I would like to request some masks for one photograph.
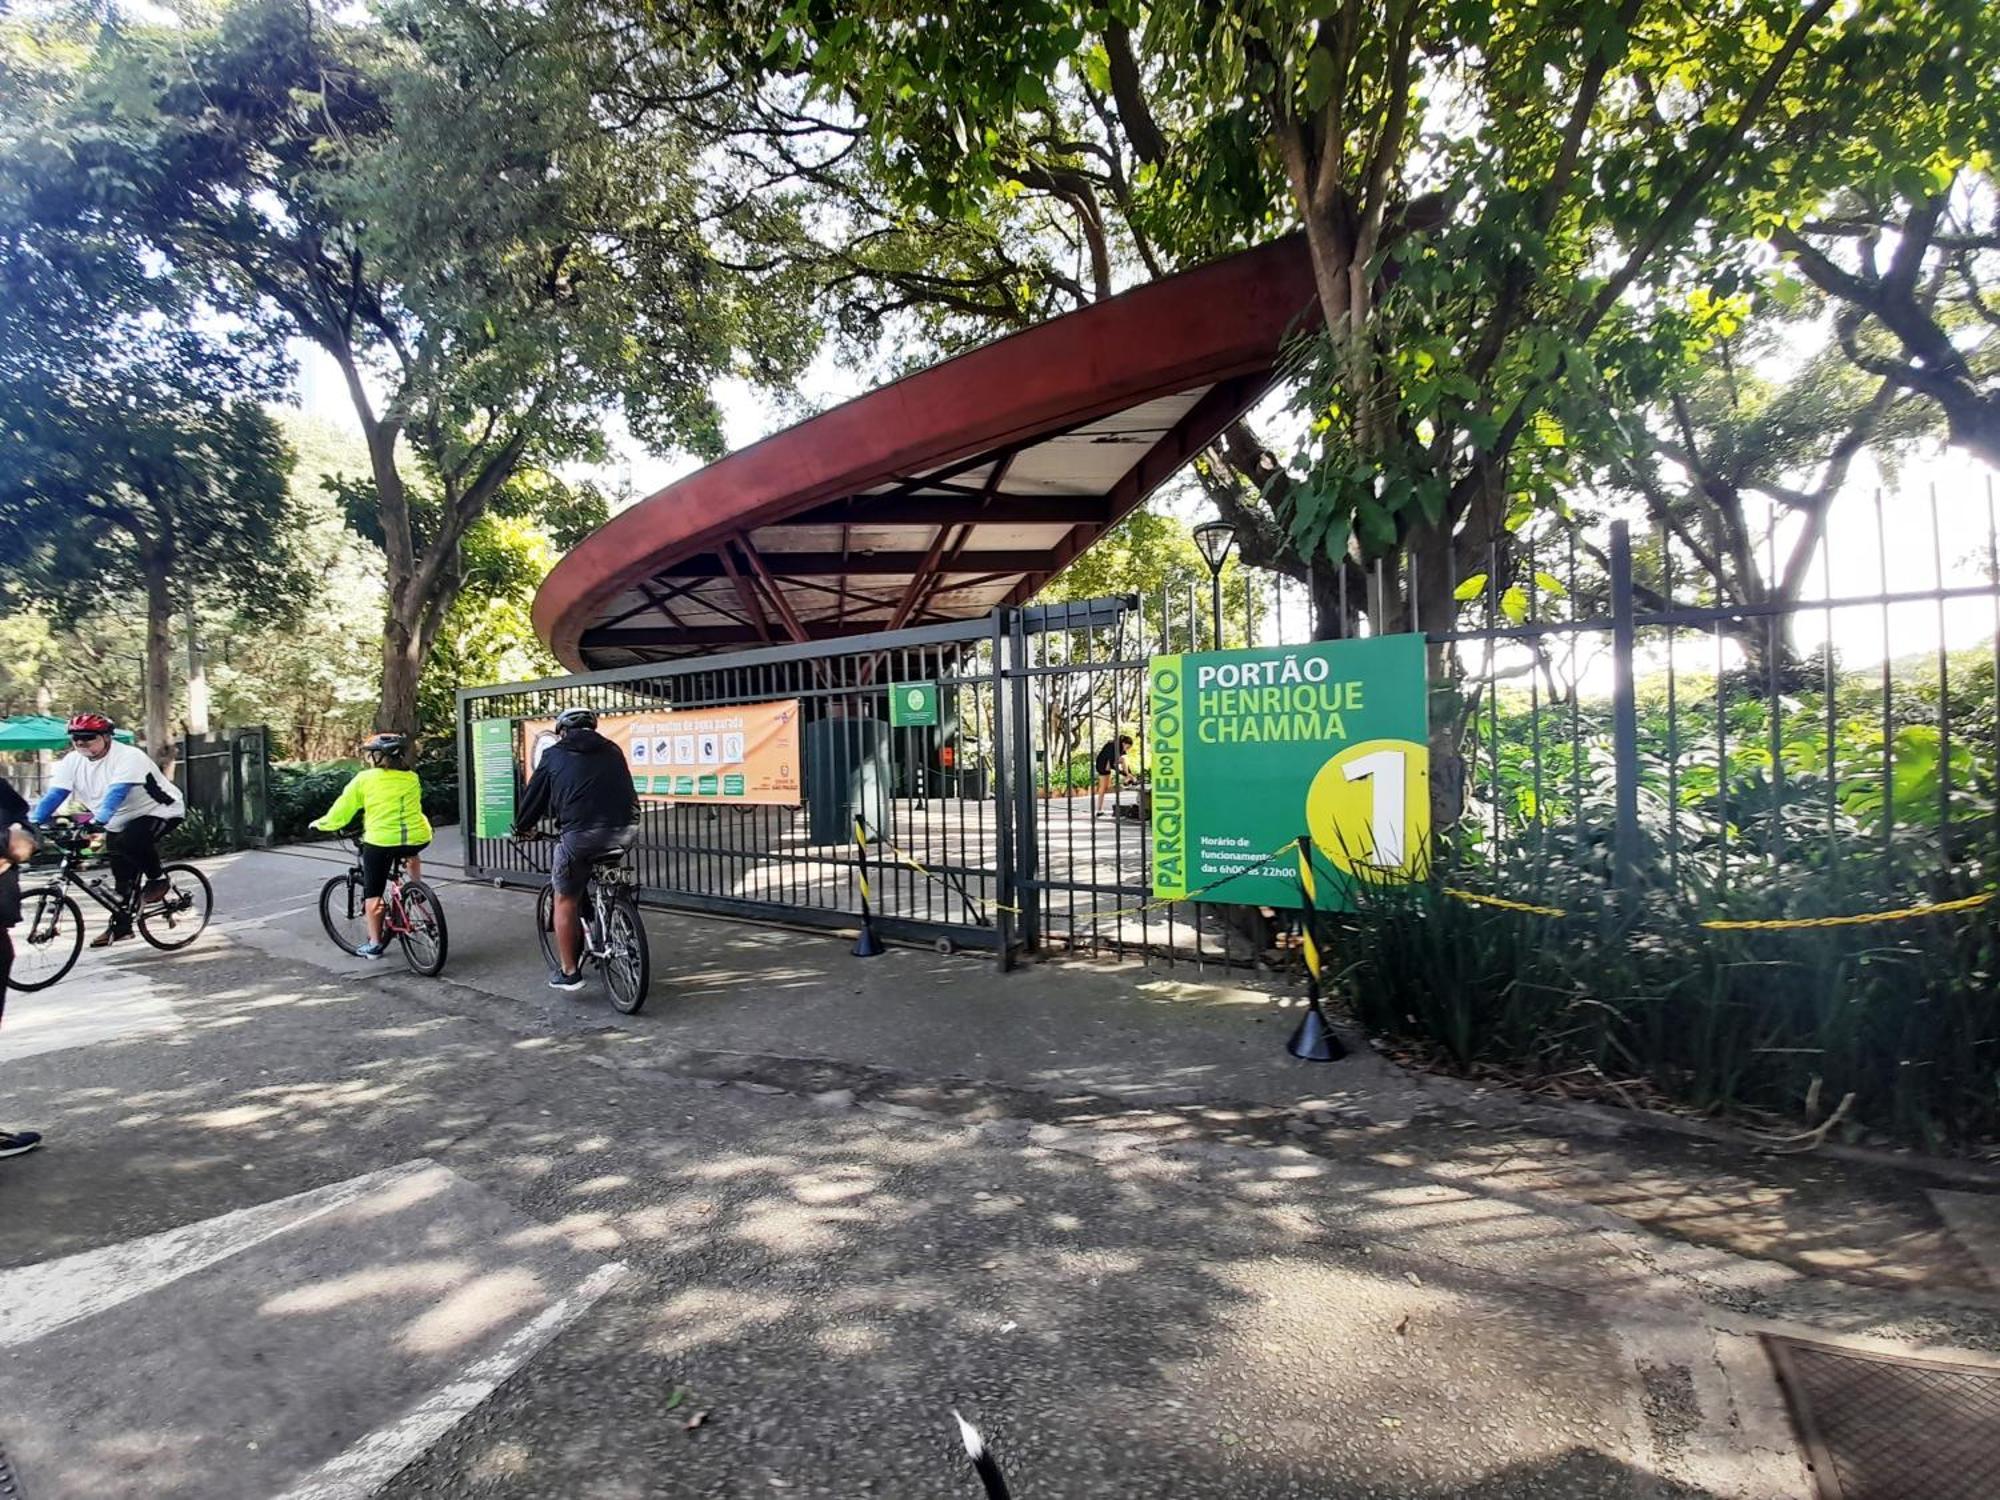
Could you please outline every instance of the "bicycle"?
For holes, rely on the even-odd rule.
[[[403,861],[396,861],[383,895],[383,937],[398,939],[409,967],[420,976],[435,977],[445,965],[448,949],[448,929],[438,896],[428,884],[408,877]],[[340,841],[353,851],[355,862],[348,871],[327,881],[320,892],[319,909],[324,928],[335,945],[352,956],[368,938],[360,840],[348,834]]]
[[[625,865],[625,851],[619,850],[589,860],[582,918],[584,946],[580,966],[595,965],[602,973],[611,1005],[622,1014],[636,1014],[647,1001],[650,979],[650,952],[648,938],[639,913],[635,883]],[[537,901],[537,933],[543,955],[552,970],[561,968],[554,941],[554,892],[552,884],[543,887]],[[538,864],[543,873],[548,873],[548,865]]]
[[[85,877],[81,870],[98,826],[64,818],[45,825],[49,841],[61,854],[53,881],[22,891],[22,917],[15,933],[15,957],[8,988],[26,992],[44,989],[61,980],[78,961],[84,942],[83,909],[70,893],[72,887],[90,896],[118,922],[128,925],[156,950],[175,951],[189,946],[205,929],[212,911],[213,895],[207,878],[191,864],[173,863],[161,867],[168,892],[156,902],[143,899],[147,881],[136,880],[128,897],[119,897],[115,888]]]

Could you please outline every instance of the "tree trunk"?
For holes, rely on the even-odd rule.
[[[148,548],[143,556],[147,610],[144,685],[145,744],[147,751],[169,778],[173,772],[175,757],[170,727],[171,707],[171,628],[174,611],[170,583],[170,559],[162,548]]]
[[[377,730],[414,735],[417,725],[417,689],[423,665],[424,653],[420,645],[420,632],[414,623],[401,618],[402,612],[392,600],[390,616],[385,623],[383,642],[382,696],[375,723]]]

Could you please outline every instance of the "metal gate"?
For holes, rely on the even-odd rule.
[[[458,695],[461,810],[469,875],[534,886],[544,879],[527,852],[503,838],[477,836],[472,723],[545,717],[577,704],[604,712],[695,709],[797,699],[809,758],[801,806],[742,805],[719,801],[645,802],[632,862],[645,900],[664,906],[828,927],[853,927],[861,916],[856,871],[866,863],[878,930],[890,937],[993,952],[1004,965],[1021,949],[1054,944],[1108,953],[1161,952],[1214,962],[1230,947],[1214,915],[1185,903],[1162,909],[1149,905],[1150,855],[1141,792],[1129,788],[1093,807],[1089,764],[1102,743],[1123,732],[1142,738],[1145,659],[1164,634],[1133,597],[999,611],[979,620],[463,691]],[[939,723],[921,728],[892,728],[887,703],[892,683],[935,683]],[[814,778],[813,751],[838,774]],[[857,814],[868,836],[862,847],[851,836]]]
[[[233,847],[267,845],[273,832],[269,814],[269,731],[264,725],[222,730],[213,734],[188,736],[179,742],[174,778],[184,796],[191,815],[208,820],[226,833]]]

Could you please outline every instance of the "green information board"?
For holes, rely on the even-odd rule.
[[[1293,853],[1202,894],[1202,888],[1252,867],[1304,833],[1314,844],[1322,910],[1352,909],[1353,876],[1394,882],[1416,878],[1428,853],[1430,809],[1425,642],[1416,634],[1309,645],[1154,657],[1150,665],[1153,894],[1291,909],[1301,905]]]
[[[511,831],[516,805],[515,723],[510,718],[480,719],[472,724],[476,835],[481,838],[503,838]]]
[[[939,723],[938,688],[936,682],[907,682],[890,685],[890,722],[892,727],[933,727]]]

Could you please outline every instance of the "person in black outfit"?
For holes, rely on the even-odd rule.
[[[1131,735],[1120,735],[1100,747],[1095,758],[1096,779],[1093,800],[1093,813],[1102,817],[1102,801],[1105,795],[1113,791],[1114,777],[1122,778],[1129,785],[1132,779],[1126,756],[1134,744]]]
[[[4,1018],[5,1001],[14,954],[10,929],[18,923],[21,913],[19,875],[15,860],[17,835],[27,839],[25,827],[29,820],[29,805],[6,779],[0,777],[0,1018]],[[0,1157],[19,1155],[34,1149],[42,1142],[40,1134],[32,1131],[0,1132]]]
[[[519,800],[513,837],[527,837],[545,817],[554,820],[559,836],[550,872],[554,895],[554,938],[561,967],[549,979],[551,989],[579,991],[584,983],[580,969],[583,940],[580,906],[592,860],[629,847],[637,834],[638,802],[628,762],[618,746],[598,733],[596,712],[582,708],[565,710],[555,721],[557,740],[546,748]]]

